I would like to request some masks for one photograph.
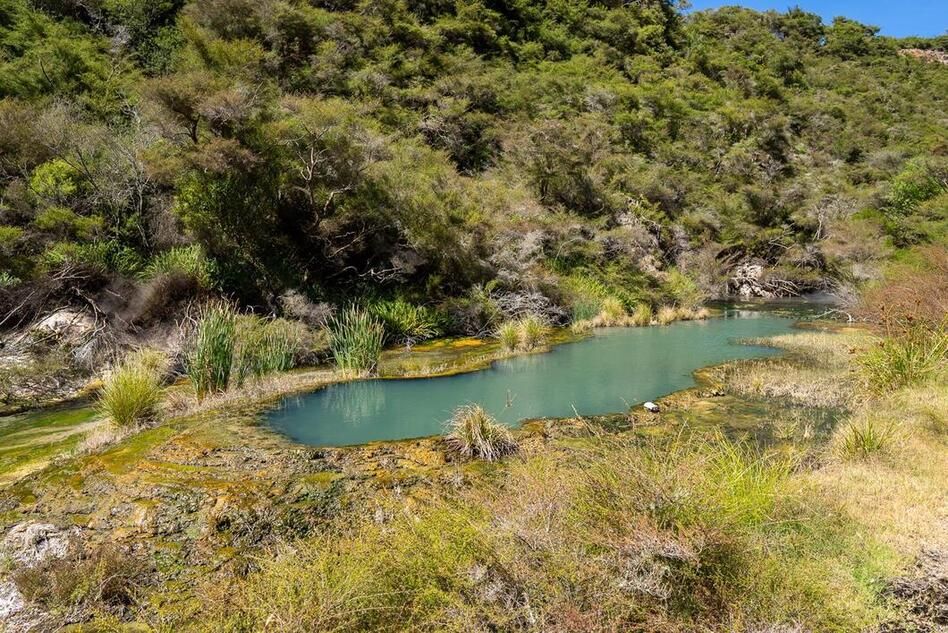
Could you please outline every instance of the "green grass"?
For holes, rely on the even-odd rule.
[[[187,245],[174,247],[156,255],[146,265],[141,276],[145,279],[152,279],[164,275],[182,275],[190,277],[199,283],[202,287],[209,288],[214,284],[216,270],[212,260],[208,259],[200,245]]]
[[[526,350],[532,350],[542,344],[548,331],[546,324],[538,317],[534,315],[528,315],[520,320],[517,324],[521,346]]]
[[[292,369],[295,365],[295,361],[302,348],[304,333],[304,325],[282,319],[265,319],[252,315],[242,315],[237,318],[235,334],[235,344],[233,360],[232,380],[239,388],[249,379],[258,379],[263,376]]]
[[[901,335],[884,339],[864,353],[859,359],[859,364],[869,389],[874,393],[879,394],[904,387],[919,384],[933,376],[943,367],[948,356],[948,330],[943,326],[934,330],[923,328],[915,328]]]
[[[186,371],[199,399],[211,394],[225,391],[228,387],[233,366],[237,331],[237,316],[232,306],[221,303],[206,306],[200,313],[197,325],[189,343],[189,349],[186,359]]]
[[[502,347],[507,351],[514,351],[520,346],[520,331],[519,324],[514,321],[506,321],[497,329],[497,337],[500,341]]]
[[[451,450],[468,459],[482,459],[488,461],[494,461],[517,451],[517,445],[509,429],[498,422],[481,407],[477,405],[469,405],[457,409],[451,419],[445,441]]]
[[[835,439],[838,454],[845,459],[864,459],[885,451],[890,448],[895,438],[895,428],[893,424],[880,422],[870,417],[863,420],[849,423]]]
[[[385,329],[386,342],[400,344],[414,344],[442,335],[441,320],[438,314],[433,310],[424,306],[415,305],[401,299],[375,302],[368,307],[368,312],[381,321]]]
[[[117,367],[107,379],[99,397],[98,408],[115,424],[122,427],[131,426],[148,422],[156,417],[161,394],[160,379],[160,368],[162,361],[155,358],[154,354],[138,353],[131,355]]]
[[[373,371],[377,367],[383,346],[385,332],[383,324],[368,312],[354,306],[344,310],[332,319],[329,325],[330,333],[330,347],[337,365],[341,369],[346,371],[363,372]]]
[[[201,614],[206,630],[241,631],[268,627],[285,631],[330,630],[590,630],[730,630],[729,623],[798,622],[807,630],[846,632],[865,628],[867,601],[873,598],[860,575],[871,571],[862,558],[846,559],[845,551],[855,541],[831,508],[814,499],[807,503],[792,479],[791,462],[778,456],[763,454],[720,437],[682,439],[644,444],[616,439],[597,440],[567,461],[543,456],[512,462],[490,482],[451,492],[412,508],[397,510],[385,524],[361,523],[287,547],[278,558],[261,561],[261,569],[236,584],[221,582],[204,594],[206,611]]]
[[[651,324],[654,315],[651,305],[644,302],[640,302],[636,306],[633,312],[632,319],[632,323],[637,326],[647,326]]]

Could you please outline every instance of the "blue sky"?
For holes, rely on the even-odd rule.
[[[690,0],[694,11],[728,5],[741,5],[760,10],[773,9],[784,11],[788,8],[797,5],[810,12],[820,14],[827,24],[835,16],[841,15],[880,27],[882,34],[897,37],[914,35],[925,36],[943,35],[948,29],[948,0],[729,0]]]

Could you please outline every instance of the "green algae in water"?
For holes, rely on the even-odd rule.
[[[741,358],[766,357],[780,352],[766,347],[738,344],[741,339],[769,337],[790,332],[794,321],[758,313],[741,313],[728,318],[674,324],[666,327],[604,329],[588,339],[554,348],[551,352],[503,360],[482,371],[435,378],[359,381],[334,385],[304,396],[285,400],[282,407],[267,416],[272,427],[299,442],[319,446],[339,446],[428,436],[441,433],[454,408],[468,403],[479,403],[501,422],[513,426],[529,418],[572,416],[574,410],[583,415],[599,415],[627,410],[632,404],[694,386],[693,371],[701,367]]]
[[[94,423],[98,415],[94,408],[86,406],[50,409],[0,418],[0,485],[9,483],[44,466],[53,458],[74,448]]]

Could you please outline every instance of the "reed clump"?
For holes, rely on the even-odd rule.
[[[469,405],[457,409],[449,422],[448,432],[444,440],[451,450],[468,459],[481,459],[487,461],[495,461],[516,452],[518,447],[509,429],[498,422],[479,405]]]
[[[382,352],[385,335],[385,329],[382,323],[366,311],[354,306],[343,311],[331,320],[329,327],[330,332],[329,345],[337,365],[341,369],[348,372],[370,372],[376,369]]]
[[[233,376],[236,386],[241,386],[249,379],[258,379],[270,373],[286,371],[293,368],[305,335],[303,325],[282,319],[264,319],[251,315],[241,315],[237,320],[235,342]]]
[[[228,387],[233,366],[237,329],[237,314],[231,305],[223,303],[216,303],[205,306],[199,314],[197,323],[191,338],[185,365],[186,372],[200,400],[210,394],[224,392]]]

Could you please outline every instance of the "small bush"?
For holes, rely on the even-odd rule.
[[[210,393],[225,391],[228,386],[233,365],[236,340],[237,316],[233,308],[226,304],[213,304],[205,307],[200,314],[198,322],[189,344],[190,348],[186,358],[186,371],[200,400]]]
[[[500,424],[482,408],[477,405],[469,405],[456,410],[449,424],[449,428],[445,441],[451,449],[466,458],[476,458],[488,461],[494,461],[517,451],[517,444],[508,428]]]
[[[518,323],[514,321],[506,321],[498,328],[497,337],[500,341],[503,348],[508,351],[513,351],[519,347],[520,343],[520,331]]]
[[[704,295],[693,280],[676,269],[671,269],[665,283],[668,292],[676,304],[684,308],[689,309],[697,307],[704,300]]]
[[[532,350],[541,344],[547,333],[548,328],[544,322],[537,316],[531,315],[523,318],[518,322],[519,339],[522,347],[526,350]]]
[[[837,452],[845,459],[864,459],[884,451],[891,445],[895,435],[895,429],[893,425],[876,422],[871,417],[861,421],[853,422],[844,428],[837,440]]]
[[[644,302],[639,302],[635,308],[632,317],[632,323],[637,326],[647,326],[651,324],[653,317],[653,311],[651,305]]]
[[[346,371],[371,371],[375,369],[381,354],[385,334],[384,327],[378,320],[367,312],[356,307],[352,307],[343,311],[330,321],[330,347],[338,367]]]
[[[99,398],[99,409],[116,425],[126,427],[147,422],[155,418],[160,400],[160,378],[164,362],[164,356],[153,352],[143,352],[131,355],[120,365],[115,370],[107,380]]]
[[[386,341],[398,344],[412,344],[439,336],[442,332],[439,315],[433,310],[424,306],[413,305],[401,299],[382,301],[372,304],[369,309],[370,313],[382,322],[385,329]]]
[[[669,306],[662,306],[658,311],[656,318],[657,323],[661,325],[667,325],[678,319],[678,311],[675,307]]]
[[[139,603],[141,591],[150,580],[153,570],[147,562],[113,546],[104,546],[93,549],[74,548],[63,558],[50,558],[36,566],[17,571],[13,578],[18,589],[29,601],[37,604],[54,613],[69,613],[73,618],[80,614],[89,615],[103,611],[114,614],[120,614]]]
[[[859,357],[858,361],[869,390],[875,393],[881,393],[920,383],[934,376],[944,364],[948,353],[948,330],[942,327],[934,331],[916,327],[904,334],[884,339]]]

